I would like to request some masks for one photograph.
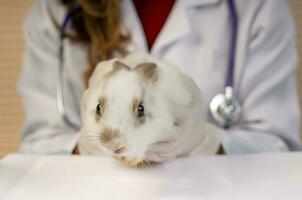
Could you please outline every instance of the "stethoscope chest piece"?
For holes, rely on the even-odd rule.
[[[231,87],[227,87],[225,90],[225,94],[217,94],[211,101],[209,106],[211,114],[214,119],[218,124],[219,125],[225,128],[229,127],[231,125],[236,122],[239,118],[240,110],[240,106],[236,99],[233,96],[233,92]]]

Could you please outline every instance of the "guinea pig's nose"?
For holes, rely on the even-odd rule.
[[[112,143],[117,137],[118,139],[119,134],[118,130],[113,129],[109,128],[105,128],[101,133],[100,135],[100,139],[101,143],[105,144]]]

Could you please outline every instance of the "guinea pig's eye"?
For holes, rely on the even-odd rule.
[[[143,117],[144,115],[144,105],[143,107],[142,103],[140,103],[137,109],[138,118],[139,117]]]
[[[101,115],[101,109],[100,102],[96,107],[96,114]]]

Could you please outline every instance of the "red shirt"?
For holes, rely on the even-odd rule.
[[[153,44],[164,24],[173,6],[174,2],[174,0],[133,0],[135,6],[142,25],[144,30],[144,31],[147,41],[149,49],[151,48]]]

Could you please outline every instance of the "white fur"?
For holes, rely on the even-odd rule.
[[[132,54],[123,59],[118,60],[132,68],[139,64],[147,62],[151,62],[157,65],[158,80],[154,83],[142,81],[141,75],[133,70],[120,70],[108,80],[105,87],[102,86],[102,82],[106,73],[110,72],[113,68],[113,63],[118,59],[114,59],[99,63],[89,82],[89,88],[84,92],[82,103],[82,113],[83,125],[80,132],[79,149],[82,154],[100,155],[105,153],[112,156],[116,155],[110,149],[100,143],[98,138],[104,127],[120,130],[120,135],[117,142],[125,146],[127,150],[118,156],[124,156],[130,159],[140,160],[145,159],[160,161],[186,155],[207,154],[215,154],[220,143],[220,139],[217,135],[217,131],[202,118],[201,97],[200,91],[192,79],[178,70],[177,68],[170,64],[156,59],[148,55],[142,54]],[[151,112],[151,117],[146,119],[145,123],[135,127],[133,116],[130,111],[133,97],[141,97],[144,92],[144,105],[146,112]],[[95,110],[101,95],[108,97],[107,102],[106,111],[98,123],[95,119]],[[181,124],[180,128],[174,125],[175,120],[179,120]]]

